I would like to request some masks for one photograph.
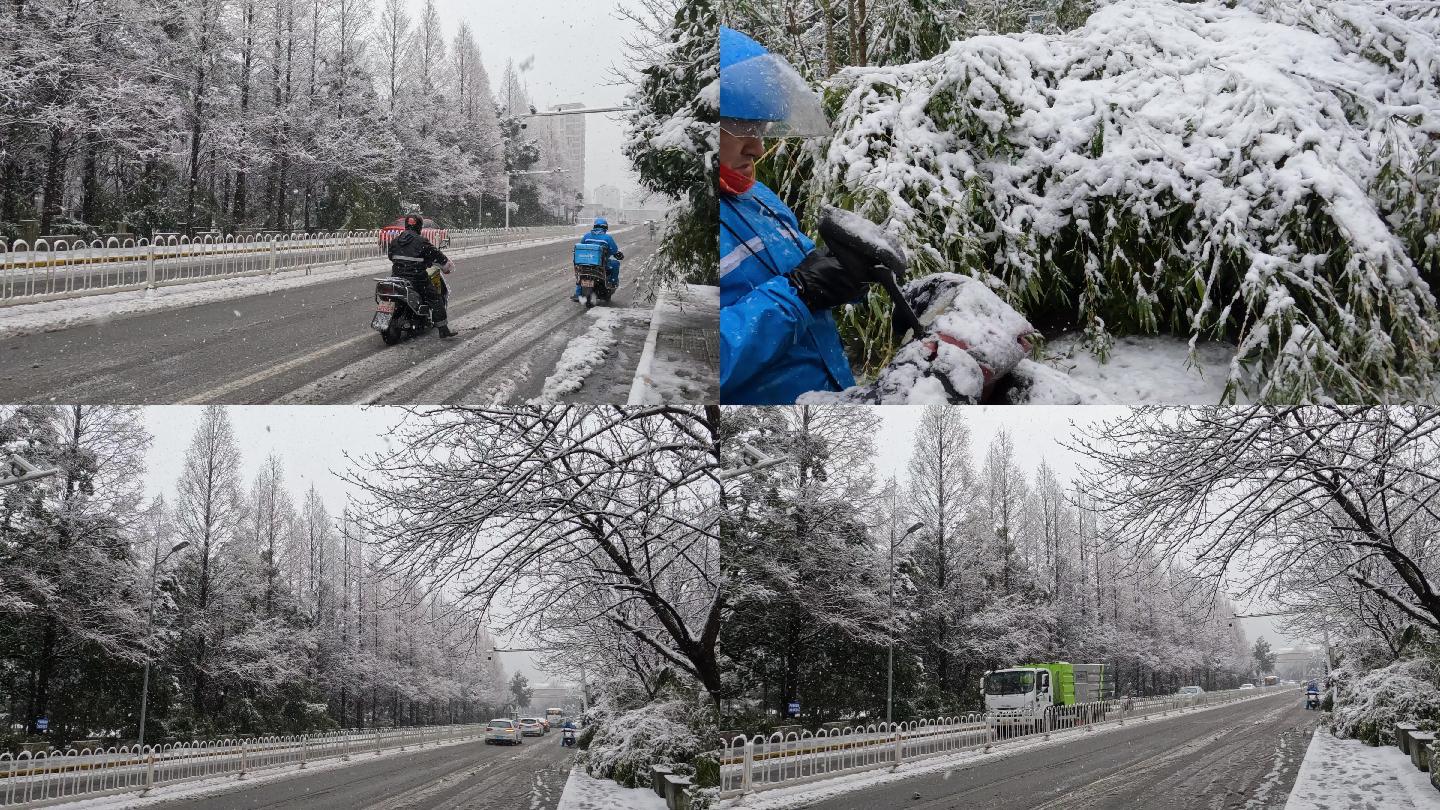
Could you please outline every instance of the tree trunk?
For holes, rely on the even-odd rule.
[[[101,215],[100,184],[98,178],[99,147],[94,135],[86,135],[82,141],[82,193],[79,219],[93,226],[100,221]]]
[[[62,211],[64,177],[66,168],[66,156],[63,149],[63,133],[58,127],[52,127],[50,141],[47,151],[46,167],[42,191],[42,200],[40,216],[40,233],[44,235],[49,234],[54,220]]]

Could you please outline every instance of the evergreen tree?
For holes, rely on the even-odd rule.
[[[663,196],[686,201],[667,220],[657,270],[659,280],[718,284],[718,200],[714,177],[718,150],[718,107],[719,103],[717,17],[713,0],[683,0],[678,6],[657,60],[641,69],[637,90],[629,99],[635,107],[625,151],[646,189]]]

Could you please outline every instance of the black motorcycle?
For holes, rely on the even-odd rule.
[[[371,325],[381,336],[386,345],[394,345],[406,338],[424,333],[434,326],[430,307],[426,305],[410,280],[396,275],[386,278],[377,278],[375,292],[376,308]],[[437,285],[443,301],[448,305],[449,285],[440,274],[439,268],[432,268],[429,282]]]

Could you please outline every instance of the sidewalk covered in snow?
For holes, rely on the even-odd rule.
[[[1314,734],[1285,810],[1400,810],[1440,808],[1440,791],[1429,783],[1429,774],[1416,769],[1409,758],[1393,746],[1371,747],[1360,741],[1336,738],[1323,726]]]

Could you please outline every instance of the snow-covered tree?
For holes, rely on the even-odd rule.
[[[131,667],[143,657],[144,619],[137,596],[137,561],[128,533],[140,519],[140,479],[147,439],[134,410],[99,406],[26,406],[0,413],[0,452],[21,452],[33,462],[60,469],[58,477],[0,489],[0,669],[8,696],[11,720],[33,732],[35,719],[48,716],[61,734],[86,728],[86,722],[126,724],[129,702],[120,697],[128,682],[101,676],[108,661]]]
[[[94,237],[123,228],[146,235],[157,230],[324,230],[374,227],[394,216],[403,200],[420,204],[427,215],[458,224],[473,222],[486,191],[496,212],[503,189],[498,165],[505,141],[520,131],[500,131],[476,36],[443,16],[438,5],[418,0],[205,0],[176,9],[125,0],[29,0],[0,6],[0,23],[28,34],[0,53],[0,238],[15,239],[22,220],[38,219],[41,235],[72,233]],[[526,197],[523,215],[536,222],[558,219]]]
[[[556,406],[508,411],[427,408],[397,430],[401,450],[364,459],[348,478],[367,494],[358,518],[388,573],[406,582],[454,591],[460,607],[487,618],[505,635],[545,636],[554,622],[571,623],[577,593],[597,601],[590,621],[623,631],[664,658],[669,666],[718,700],[722,682],[717,647],[722,599],[718,571],[716,493],[718,407],[701,410],[665,407],[634,409]]]
[[[873,435],[878,419],[867,409],[832,406],[792,408],[745,408],[726,411],[726,448],[746,443],[787,459],[787,463],[748,475],[727,486],[724,566],[729,608],[723,649],[736,666],[737,687],[775,716],[785,717],[788,703],[799,701],[806,716],[820,715],[842,705],[856,711],[875,707],[884,698],[883,683],[876,684],[861,667],[848,667],[846,663],[883,656],[891,626],[887,609],[886,562],[873,543],[867,513],[880,506],[873,491]]]
[[[718,282],[718,200],[714,177],[718,148],[718,115],[719,105],[717,21],[714,0],[681,0],[652,48],[640,50],[631,70],[638,75],[637,87],[630,100],[636,108],[630,119],[625,152],[646,189],[665,198],[684,200],[686,204],[674,210],[665,224],[656,276],[661,281]],[[661,15],[667,7],[662,4],[652,12]]]

